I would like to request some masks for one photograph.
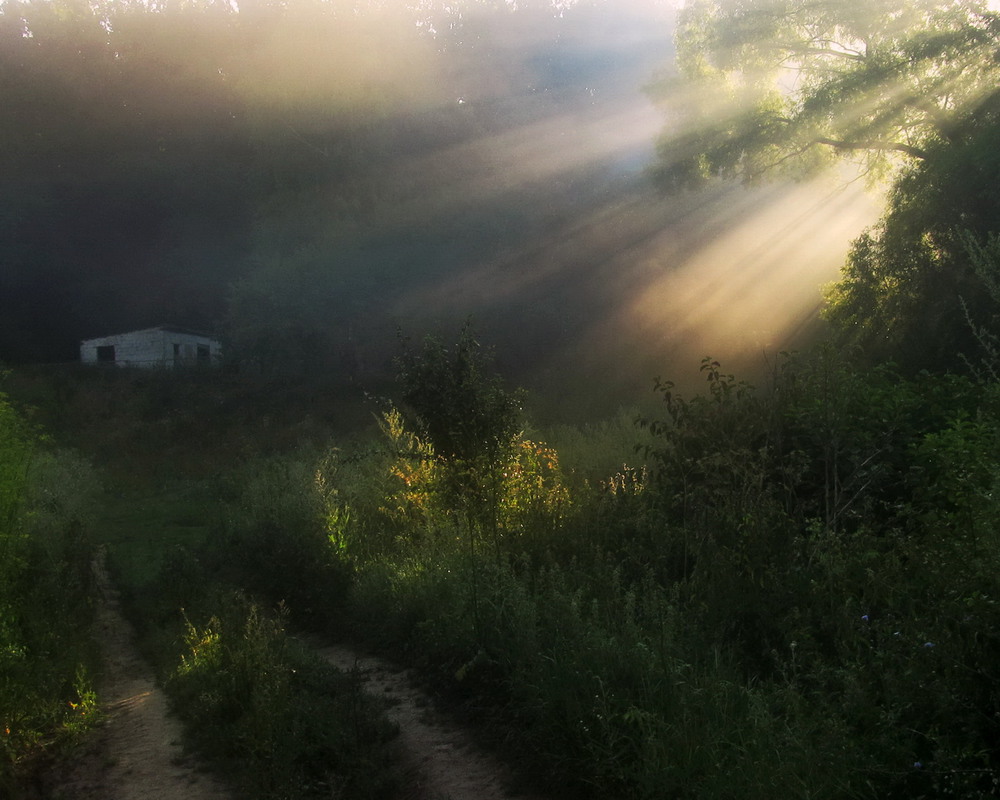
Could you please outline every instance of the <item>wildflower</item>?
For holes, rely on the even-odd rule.
[[[932,648],[935,646],[934,643],[930,642],[925,642],[923,645],[924,648]]]
[[[913,763],[913,767],[917,769],[921,769],[923,765],[920,761],[916,761]]]
[[[865,622],[868,622],[869,620],[869,616],[866,614],[865,614],[861,616],[861,620]]]

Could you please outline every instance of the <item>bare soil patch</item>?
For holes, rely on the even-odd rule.
[[[344,671],[357,669],[361,674],[368,692],[386,697],[392,703],[388,716],[399,726],[399,744],[406,783],[403,796],[409,800],[507,800],[516,797],[526,800],[541,800],[537,796],[512,792],[512,773],[502,762],[477,746],[467,730],[436,709],[426,694],[412,683],[409,672],[379,657],[360,654],[347,646],[326,646],[317,650],[323,658]]]

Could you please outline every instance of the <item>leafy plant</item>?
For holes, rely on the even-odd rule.
[[[96,658],[91,637],[91,548],[87,538],[88,508],[94,501],[97,486],[88,464],[70,452],[57,452],[44,447],[40,436],[4,396],[0,394],[0,793],[13,798],[20,796],[20,778],[34,768],[31,758],[87,729],[97,718],[97,705],[92,683]]]
[[[274,616],[238,594],[223,600],[218,613],[200,625],[186,621],[185,652],[166,685],[186,722],[194,746],[228,771],[238,785],[259,798],[312,797],[378,798],[392,796],[394,789],[386,745],[395,733],[384,717],[382,703],[362,691],[358,677],[339,673],[285,633],[283,611]]]

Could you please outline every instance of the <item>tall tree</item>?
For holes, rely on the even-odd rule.
[[[997,301],[970,251],[970,241],[985,241],[998,230],[1000,216],[1000,109],[983,110],[958,141],[931,144],[927,159],[904,168],[890,192],[888,207],[880,223],[855,240],[838,284],[830,291],[825,315],[834,323],[841,341],[859,346],[871,361],[892,358],[909,369],[961,367],[961,358],[978,361],[982,343],[976,331],[995,333],[1000,329]]]
[[[996,157],[1000,116],[1000,17],[981,0],[692,0],[680,14],[677,36],[680,74],[653,87],[675,115],[660,143],[659,177],[668,186],[694,186],[717,177],[753,182],[764,177],[805,177],[841,157],[856,159],[872,178],[893,176],[887,209],[881,221],[855,241],[840,281],[829,294],[826,312],[842,342],[858,346],[870,360],[894,359],[912,369],[952,367],[961,364],[960,356],[974,357],[978,344],[973,328],[995,329],[995,304],[969,258],[966,235],[982,237],[996,230],[1000,211],[1000,162]]]
[[[694,185],[716,176],[753,180],[774,172],[810,173],[839,155],[858,158],[867,170],[881,173],[895,157],[924,161],[937,143],[960,140],[969,117],[995,93],[1000,72],[1000,16],[988,9],[985,0],[796,0],[691,0],[680,13],[677,31],[679,76],[661,79],[651,89],[669,108],[673,122],[660,143],[660,178],[668,185]]]

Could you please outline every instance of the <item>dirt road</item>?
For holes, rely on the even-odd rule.
[[[132,628],[121,612],[117,593],[110,582],[102,553],[95,561],[94,568],[99,591],[98,626],[105,671],[98,689],[105,718],[86,747],[71,764],[56,768],[56,773],[45,777],[47,796],[55,800],[233,800],[223,785],[204,772],[182,751],[180,722],[168,713],[166,698],[156,683],[151,670],[135,649]]]
[[[45,796],[51,800],[235,800],[226,787],[203,770],[181,749],[181,723],[168,713],[166,700],[151,671],[134,647],[132,628],[121,612],[117,593],[109,580],[103,558],[94,562],[99,591],[98,627],[106,670],[99,689],[106,718],[73,763],[56,769],[56,773],[44,777]],[[403,773],[402,800],[509,800],[510,774],[499,761],[477,748],[466,730],[434,711],[430,698],[412,685],[407,673],[376,657],[361,655],[346,646],[318,647],[319,655],[342,670],[360,670],[368,691],[391,699],[390,717],[399,727],[399,747]],[[521,794],[522,800],[538,800]]]
[[[407,783],[403,796],[409,800],[509,800],[514,797],[524,800],[540,800],[522,793],[515,794],[510,791],[511,773],[502,763],[476,746],[468,732],[436,711],[425,693],[414,687],[407,672],[375,656],[363,655],[348,647],[331,646],[318,649],[320,655],[343,671],[358,669],[365,681],[367,691],[389,698],[392,703],[388,716],[400,727],[400,746]]]

